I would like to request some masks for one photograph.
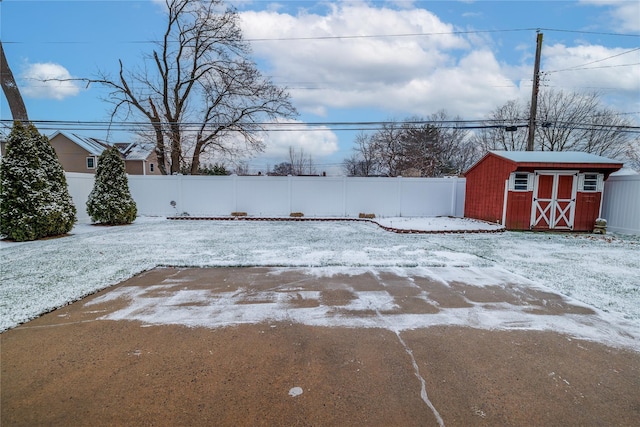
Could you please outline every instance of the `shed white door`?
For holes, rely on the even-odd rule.
[[[533,198],[531,217],[531,229],[573,229],[575,212],[577,185],[577,172],[573,172],[535,171]]]

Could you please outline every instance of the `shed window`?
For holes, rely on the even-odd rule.
[[[585,192],[595,192],[602,191],[603,187],[603,175],[596,173],[586,173],[580,175],[579,182],[579,190]]]
[[[149,164],[150,172],[154,172],[154,169],[155,167],[153,163],[151,163]]]
[[[95,169],[96,165],[96,160],[94,156],[90,156],[86,158],[86,165],[87,169]]]
[[[532,175],[529,173],[517,172],[510,175],[510,181],[509,186],[511,191],[532,191]]]

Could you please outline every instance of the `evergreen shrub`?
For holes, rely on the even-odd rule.
[[[25,126],[18,122],[15,122],[7,142],[5,155],[0,164],[0,234],[10,239],[18,241],[26,241],[65,234],[71,230],[76,220],[76,209],[68,192],[66,177],[53,148],[46,136],[40,134],[32,124]]]
[[[129,189],[124,160],[121,158],[119,150],[114,146],[107,149],[99,156],[94,185],[87,202],[87,211],[93,222],[109,225],[119,225],[130,224],[135,220],[137,213],[137,208]]]

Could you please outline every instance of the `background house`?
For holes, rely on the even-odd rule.
[[[498,151],[492,151],[487,154],[465,173],[466,181],[465,217],[500,223],[510,230],[561,230],[588,231],[593,229],[596,219],[601,215],[602,197],[604,182],[610,174],[622,168],[623,164],[619,161],[583,152]]]
[[[136,143],[116,143],[112,145],[116,145],[122,154],[125,161],[126,171],[127,174],[136,175],[160,175],[161,173],[157,165],[157,157],[153,145],[143,145]]]
[[[119,150],[125,162],[126,172],[132,175],[160,175],[161,173],[158,167],[156,154],[152,146],[146,146],[136,143],[116,143],[112,144],[95,138],[82,136],[72,133],[58,131],[49,137],[50,142],[54,149],[64,170],[68,172],[91,173],[95,174],[97,166],[98,157],[107,148],[114,144]]]

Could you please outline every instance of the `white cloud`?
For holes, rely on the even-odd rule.
[[[261,135],[264,143],[264,152],[249,154],[231,159],[232,164],[239,160],[246,163],[249,167],[249,173],[254,174],[261,172],[266,173],[275,165],[289,160],[289,151],[292,147],[298,155],[302,152],[305,158],[310,157],[314,165],[317,165],[318,172],[324,171],[335,175],[341,173],[341,167],[333,168],[327,164],[328,159],[339,150],[338,137],[332,130],[325,126],[319,125],[310,125],[297,120],[289,120],[284,124],[269,126],[270,130]],[[218,159],[224,162],[230,159]]]
[[[364,2],[328,3],[326,14],[315,14],[301,10],[293,14],[274,11],[248,11],[240,13],[244,34],[252,43],[254,53],[270,67],[266,72],[273,76],[275,83],[287,86],[299,111],[322,116],[335,109],[368,108],[386,112],[398,118],[414,115],[428,116],[441,109],[467,119],[483,118],[490,111],[509,100],[519,98],[525,101],[530,98],[533,64],[531,45],[522,46],[520,54],[508,63],[498,61],[496,44],[487,34],[456,34],[458,29],[426,9],[416,8],[410,10],[377,6]],[[543,83],[558,88],[577,91],[603,89],[610,105],[622,111],[637,111],[638,76],[640,72],[637,66],[623,65],[640,62],[640,51],[592,64],[593,70],[553,73]],[[622,53],[625,49],[592,45],[583,41],[573,45],[543,45],[543,71],[558,70],[602,59]],[[589,0],[593,4],[604,4],[637,18],[638,2]]]
[[[288,86],[298,109],[308,113],[323,114],[329,108],[344,108],[373,107],[400,115],[429,115],[441,109],[467,117],[484,115],[487,110],[517,96],[517,88],[501,69],[492,52],[484,48],[488,41],[480,37],[471,38],[453,34],[456,29],[425,9],[400,10],[375,7],[365,3],[349,3],[330,4],[326,16],[301,12],[296,15],[266,11],[259,12],[249,11],[241,13],[244,33],[248,39],[280,38],[297,40],[257,41],[252,44],[256,56],[268,60],[275,82]],[[378,37],[385,35],[414,34],[414,36]],[[355,35],[362,37],[338,37]]]
[[[640,90],[640,50],[617,48],[610,48],[598,45],[566,46],[562,44],[554,44],[543,49],[543,72],[549,72],[545,76],[544,83],[552,87],[580,91],[595,91],[602,94],[613,107],[623,111],[638,111],[640,104],[638,97]]]
[[[21,76],[25,84],[22,90],[26,97],[35,98],[44,98],[61,100],[65,98],[77,95],[81,91],[77,83],[69,80],[73,78],[67,69],[61,65],[53,63],[35,63],[29,64]]]
[[[617,32],[636,32],[640,31],[640,3],[636,0],[580,0],[584,4],[588,4],[607,7],[609,8],[609,15],[612,17],[611,28]]]
[[[290,147],[309,155],[316,160],[320,158],[328,156],[338,151],[338,139],[335,133],[325,126],[311,126],[299,121],[295,121],[290,125],[279,125],[275,128],[279,131],[268,132],[265,138],[265,151],[259,156],[262,158],[273,159],[274,162],[278,162],[285,161],[288,156]]]

